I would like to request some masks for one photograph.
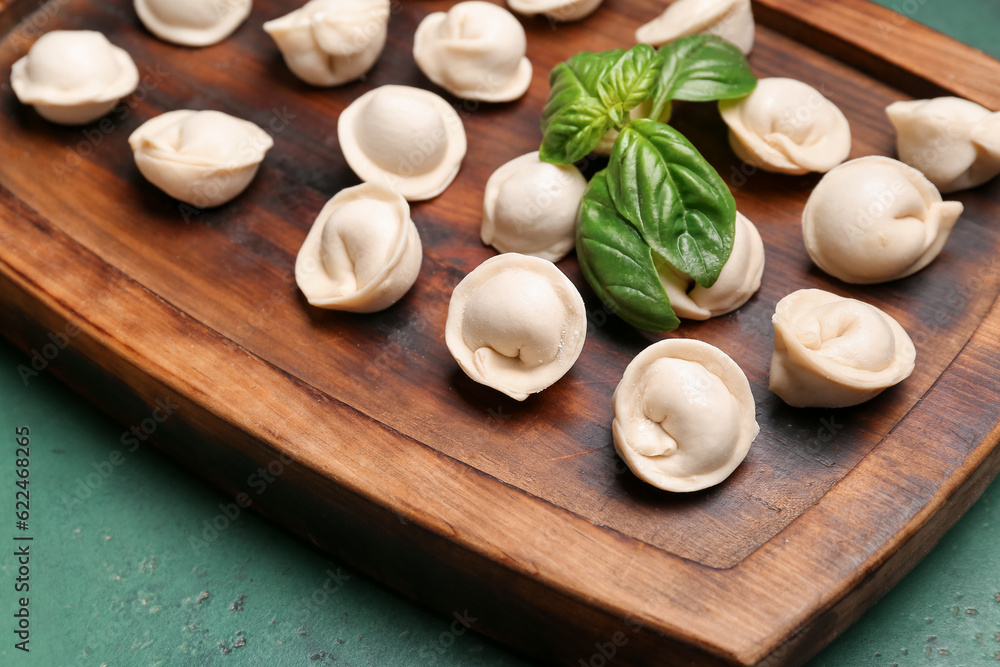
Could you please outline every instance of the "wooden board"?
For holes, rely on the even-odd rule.
[[[818,651],[916,563],[1000,470],[1000,351],[998,187],[994,183],[956,196],[967,208],[942,255],[927,269],[903,281],[868,287],[842,285],[813,268],[803,248],[798,218],[817,176],[791,177],[755,172],[734,158],[713,105],[678,104],[673,120],[729,182],[741,211],[756,223],[766,244],[767,267],[760,292],[738,312],[704,323],[685,323],[676,334],[717,344],[741,365],[751,381],[762,431],[744,464],[721,486],[688,496],[662,493],[637,481],[613,454],[610,396],[628,360],[660,336],[636,331],[607,313],[583,281],[573,257],[559,265],[584,293],[590,320],[586,348],[574,369],[552,388],[519,404],[464,377],[442,341],[447,304],[454,284],[493,252],[478,241],[483,186],[495,167],[539,145],[538,120],[551,67],[578,51],[629,46],[635,28],[661,11],[655,0],[609,0],[587,21],[565,25],[525,19],[534,78],[524,99],[496,106],[449,99],[464,118],[470,152],[456,181],[440,198],[412,207],[426,253],[419,281],[401,302],[382,313],[361,316],[315,310],[306,304],[292,279],[295,254],[320,207],[338,190],[358,182],[339,153],[336,116],[350,101],[378,84],[400,83],[432,88],[410,56],[413,32],[423,16],[451,5],[437,0],[394,3],[386,51],[366,79],[337,89],[312,89],[291,76],[260,24],[295,7],[296,2],[258,1],[247,24],[221,45],[193,51],[157,41],[142,28],[126,1],[54,0],[7,34],[0,49],[0,307],[3,334],[26,351],[43,353],[52,331],[76,332],[46,367],[128,425],[147,422],[158,399],[178,405],[151,439],[186,465],[287,527],[412,597],[445,612],[469,610],[478,630],[549,661],[575,665],[613,647],[616,664],[797,664]],[[952,91],[1000,109],[1000,63],[863,0],[813,4],[802,0],[760,0],[752,65],[759,76],[789,76],[811,83],[845,111],[854,132],[852,155],[893,154],[894,137],[882,109],[893,100]],[[898,318],[918,346],[918,366],[910,379],[862,407],[833,411],[789,409],[766,390],[774,303],[799,287],[818,287],[872,302]],[[274,135],[275,146],[247,193],[223,208],[198,212],[180,205],[146,182],[134,166],[125,138],[145,119],[175,108],[217,109],[254,121]],[[9,89],[9,68],[43,30],[97,28],[133,55],[144,77],[139,91],[104,120],[83,128],[54,127],[17,102]],[[8,27],[35,3],[13,2],[2,15]]]

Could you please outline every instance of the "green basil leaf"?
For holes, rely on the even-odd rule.
[[[598,88],[600,82],[611,68],[621,57],[625,53],[625,49],[613,49],[608,51],[598,52],[586,52],[578,53],[567,61],[568,66],[574,71],[586,91],[593,97],[599,97]]]
[[[550,95],[542,113],[541,126],[543,140],[540,154],[541,160],[562,164],[570,163],[583,157],[592,150],[603,135],[596,131],[600,126],[604,132],[611,128],[612,122],[598,94],[598,84],[625,51],[618,49],[599,53],[583,52],[556,66],[550,74]]]
[[[651,120],[637,119],[619,133],[608,163],[608,181],[610,197],[619,213],[633,224],[644,241],[667,263],[706,288],[714,284],[732,249],[735,227],[736,204],[726,184],[715,170],[683,135],[669,126]]]
[[[653,48],[646,44],[639,44],[620,55],[616,61],[598,81],[598,95],[613,120],[620,125],[628,121],[630,111],[648,98],[659,73],[662,63],[661,58]]]
[[[609,192],[606,170],[602,170],[593,177],[582,199],[578,215],[576,244],[579,264],[586,279],[600,299],[616,314],[633,326],[652,331],[669,331],[675,329],[679,323],[658,275],[650,247],[643,240],[634,226],[619,214]]]
[[[600,140],[613,125],[605,110],[600,104],[592,100],[582,100],[568,107],[550,121],[545,131],[539,152],[539,156],[542,161],[558,164],[570,164],[583,158],[595,148]]]
[[[659,118],[672,100],[709,101],[742,97],[752,92],[756,85],[756,78],[750,69],[747,59],[735,45],[716,36],[710,35],[691,35],[664,45],[659,52],[663,64],[651,90],[652,104],[651,118]]]

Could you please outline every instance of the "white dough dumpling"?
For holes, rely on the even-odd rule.
[[[445,100],[432,92],[408,86],[385,85],[367,92],[344,109],[338,120],[337,131],[341,148],[350,167],[363,181],[385,183],[411,201],[431,199],[443,192],[456,176],[468,147],[463,124],[454,108]]]
[[[433,82],[459,98],[490,102],[505,102],[519,98],[526,92],[531,80],[532,65],[525,55],[527,40],[523,27],[511,13],[500,6],[477,0],[456,3],[448,12],[435,12],[425,17],[419,25],[414,37],[413,54],[419,68]]]
[[[106,115],[120,100],[133,92],[139,83],[138,69],[126,51],[110,43],[101,32],[83,30],[75,31],[59,30],[44,34],[35,42],[26,55],[13,64],[11,74],[11,87],[21,103],[34,106],[39,115],[54,123],[69,125],[86,124]]]
[[[964,207],[960,202],[943,201],[939,192],[919,171],[899,161],[880,156],[869,156],[847,162],[826,174],[819,182],[808,199],[802,217],[803,233],[806,250],[817,266],[827,273],[848,283],[863,284],[879,283],[905,277],[922,269],[939,254]]]
[[[336,86],[357,79],[372,68],[384,48],[390,11],[390,0],[312,0],[300,8],[282,17],[266,22],[262,27],[273,38],[290,70],[303,81],[316,86]]]
[[[134,0],[134,7],[140,19],[147,29],[159,38],[165,41],[185,46],[200,47],[218,43],[234,32],[248,17],[252,8],[252,0]]]
[[[525,16],[531,16],[542,14],[555,21],[574,21],[582,19],[594,12],[603,0],[507,0],[509,6],[513,11]]]
[[[796,175],[811,172],[825,173],[848,158],[851,146],[851,133],[849,123],[840,109],[813,87],[793,79],[773,77],[760,79],[752,93],[742,98],[719,101],[719,108],[723,119],[729,128],[729,142],[736,155],[743,161],[766,171]]]
[[[629,363],[613,395],[614,419],[612,425],[613,440],[618,454],[640,479],[661,489],[676,492],[692,492],[714,486],[727,478],[745,458],[759,431],[755,416],[755,404],[746,375],[731,358],[719,349],[701,341],[685,339],[665,339],[647,347]]]
[[[745,54],[750,54],[753,45],[755,29],[750,0],[675,0],[660,16],[639,28],[635,34],[636,42],[659,46],[683,37],[696,34],[708,34],[715,35],[735,44]]]
[[[403,197],[384,185],[365,183],[341,191],[328,202],[317,217],[298,254],[295,268],[296,282],[312,306],[328,309],[367,313],[385,309],[400,299],[416,281],[422,261],[422,247],[417,229],[410,216],[409,205]]]
[[[886,112],[897,133],[897,150],[900,160],[922,172],[942,194],[975,187],[1000,174],[1000,113],[993,112],[973,102],[955,97],[941,97],[933,99],[895,102],[887,107]]]
[[[574,165],[558,165],[542,162],[537,151],[520,156],[503,165],[492,174],[486,184],[481,235],[483,242],[502,252],[516,252],[535,256],[555,262],[560,260],[574,248],[577,211],[588,182]]]
[[[581,353],[585,340],[587,324],[584,302],[577,289],[561,271],[549,261],[516,253],[506,253],[487,260],[467,275],[455,288],[449,304],[445,335],[447,347],[464,372],[476,382],[489,386],[519,401],[550,386],[570,369]]]
[[[728,313],[742,306],[760,287],[764,266],[764,246],[757,228],[742,213],[737,213],[733,248],[716,281],[711,287],[703,287],[686,276],[668,268],[664,269],[660,277],[669,299],[671,307],[678,317],[697,320],[703,320]]]
[[[274,144],[270,135],[253,123],[218,111],[175,110],[162,114],[147,121],[134,131],[128,139],[137,167],[146,179],[174,198],[197,207],[205,208],[218,206],[231,200],[244,191],[256,174],[265,155]]]
[[[775,333],[770,372],[770,389],[792,407],[847,407],[866,401],[908,377],[914,369],[916,351],[909,336],[894,318],[874,306],[817,289],[803,289],[788,295],[778,302],[772,319]]]

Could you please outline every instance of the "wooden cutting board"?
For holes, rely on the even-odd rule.
[[[567,25],[524,19],[535,76],[525,98],[505,105],[452,100],[468,131],[469,154],[456,181],[442,196],[412,207],[426,253],[417,285],[400,303],[377,315],[342,314],[309,308],[293,281],[294,256],[317,212],[334,193],[358,182],[342,158],[335,131],[338,114],[350,101],[379,84],[408,84],[433,89],[411,58],[412,34],[424,15],[450,7],[443,1],[394,2],[386,51],[365,80],[332,90],[307,87],[290,74],[260,24],[295,8],[296,2],[258,0],[247,24],[223,44],[194,51],[160,42],[142,28],[127,1],[8,2],[0,26],[6,31],[0,52],[0,309],[3,333],[50,371],[194,470],[300,535],[403,592],[445,613],[468,611],[476,629],[550,662],[595,665],[614,654],[615,664],[797,664],[818,651],[909,570],[986,487],[1000,469],[1000,351],[998,186],[956,194],[966,210],[942,254],[928,269],[902,281],[863,288],[839,283],[812,267],[803,247],[798,219],[817,176],[791,177],[755,172],[733,157],[714,105],[677,104],[674,121],[731,184],[739,209],[757,224],[766,245],[767,266],[760,292],[738,312],[704,323],[685,323],[674,335],[704,339],[732,355],[749,377],[762,430],[743,465],[721,486],[689,495],[667,494],[638,482],[615,456],[610,435],[611,395],[629,359],[660,336],[636,331],[608,313],[585,284],[572,257],[558,264],[585,295],[590,326],[585,350],[574,369],[552,388],[519,404],[466,378],[446,351],[442,333],[451,290],[467,272],[495,253],[478,240],[484,182],[497,166],[537,147],[549,69],[576,52],[631,46],[634,29],[663,9],[656,0],[608,0],[591,18]],[[844,110],[855,134],[851,157],[894,153],[894,136],[882,110],[894,100],[952,93],[1000,109],[1000,63],[892,12],[862,1],[761,0],[754,5],[759,27],[751,64],[759,76],[788,76],[809,82]],[[908,380],[865,405],[843,410],[790,409],[767,390],[773,305],[790,291],[813,286],[869,301],[899,319],[919,350],[916,371]],[[230,205],[202,212],[183,207],[146,182],[135,168],[125,139],[145,119],[174,108],[217,109],[254,121],[274,135],[275,145],[249,189]],[[139,90],[104,120],[79,129],[52,126],[13,98],[8,71],[41,32],[61,28],[101,30],[132,54],[144,76]]]

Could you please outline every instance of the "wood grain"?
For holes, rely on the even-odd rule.
[[[658,336],[635,331],[608,314],[586,286],[572,257],[559,265],[582,290],[589,312],[588,340],[582,357],[566,379],[520,404],[467,380],[443,347],[443,324],[452,287],[491,253],[478,239],[483,185],[493,168],[537,146],[548,69],[578,51],[628,45],[635,27],[659,13],[658,2],[606,2],[590,20],[566,25],[526,19],[534,78],[526,98],[501,106],[452,101],[466,125],[470,152],[456,181],[442,197],[412,207],[426,252],[420,278],[410,294],[384,313],[362,316],[312,310],[295,288],[291,266],[307,229],[326,199],[357,180],[343,161],[335,135],[336,116],[350,101],[379,84],[407,83],[433,89],[410,57],[412,34],[421,18],[452,3],[432,1],[394,5],[386,53],[365,80],[332,90],[311,89],[290,76],[260,24],[289,10],[293,2],[257,2],[249,22],[223,44],[195,51],[157,42],[137,22],[128,3],[66,0],[46,15],[46,28],[98,28],[133,55],[144,77],[140,90],[104,120],[81,129],[53,127],[16,102],[6,86],[0,101],[0,265],[0,302],[4,334],[29,352],[69,321],[82,329],[52,370],[128,424],[147,416],[156,399],[168,396],[182,405],[157,435],[158,445],[233,494],[249,493],[255,508],[404,592],[447,612],[469,608],[481,631],[559,663],[574,664],[623,632],[619,664],[648,664],[652,656],[672,655],[675,663],[794,664],[818,650],[916,562],[996,474],[999,408],[997,396],[1000,232],[992,222],[1000,194],[995,184],[957,195],[967,209],[943,253],[928,269],[903,281],[868,288],[844,285],[812,268],[802,246],[799,216],[816,176],[794,178],[755,172],[731,156],[721,121],[710,105],[678,105],[674,121],[730,183],[740,209],[758,225],[767,248],[767,268],[760,293],[738,312],[706,323],[685,323],[677,333],[715,343],[737,360],[750,378],[762,431],[747,460],[726,484],[685,496],[663,494],[634,480],[614,454],[610,438],[610,395],[630,358]],[[973,77],[996,81],[1000,65],[924,28],[915,32],[928,47],[919,59],[895,64],[895,41],[874,40],[875,20],[847,45],[842,17],[883,16],[866,3],[788,3],[769,0],[756,5],[762,24],[751,62],[759,76],[792,76],[815,86],[845,111],[854,132],[853,156],[893,153],[893,137],[882,108],[906,93],[843,62],[864,51],[876,74],[906,68],[923,87],[959,89],[991,107],[990,91],[965,87]],[[863,407],[833,411],[789,409],[767,391],[771,314],[778,298],[808,285],[873,302],[902,321],[918,347],[918,368],[911,378]],[[145,182],[134,167],[125,139],[144,119],[174,108],[214,108],[252,120],[273,133],[276,144],[248,192],[224,208],[201,211],[184,208]],[[31,45],[23,27],[9,34],[0,53],[2,72]],[[947,78],[935,53],[976,61],[978,76]],[[281,471],[260,495],[247,480],[269,464]],[[813,35],[829,29],[822,53]],[[900,38],[916,25],[902,22]]]

